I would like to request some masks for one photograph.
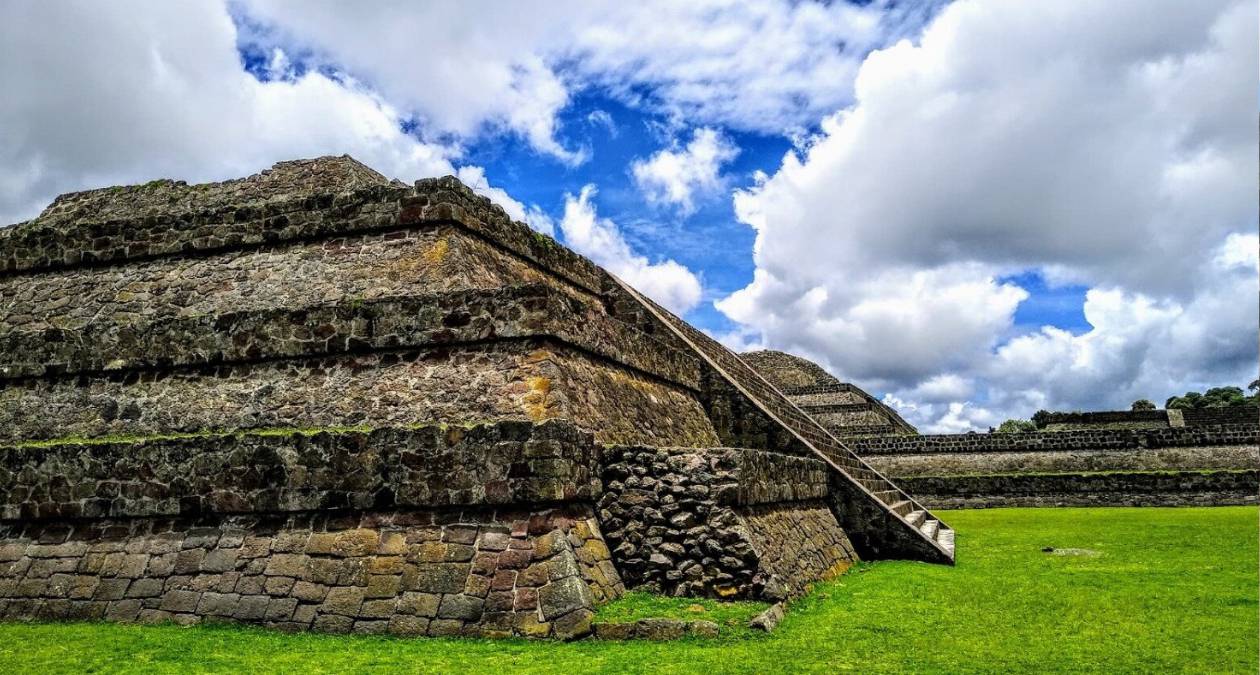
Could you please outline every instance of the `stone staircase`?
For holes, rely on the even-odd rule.
[[[834,469],[848,488],[844,497],[863,515],[845,520],[845,512],[853,509],[839,509],[843,528],[857,540],[873,542],[869,548],[880,551],[880,557],[902,557],[949,564],[954,563],[954,531],[881,474],[867,464],[730,350],[614,277],[621,289],[637,301],[651,315],[667,327],[764,413],[791,433]],[[883,518],[871,517],[873,506],[875,515],[884,514]]]

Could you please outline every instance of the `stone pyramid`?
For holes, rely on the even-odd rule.
[[[236,620],[298,630],[573,638],[589,633],[593,609],[633,586],[679,595],[783,599],[863,558],[898,557],[953,563],[953,532],[857,457],[736,356],[587,260],[526,227],[449,176],[404,186],[345,156],[286,162],[247,178],[202,186],[166,181],[63,195],[33,220],[0,231],[0,615],[12,618],[102,618],[121,621]]]

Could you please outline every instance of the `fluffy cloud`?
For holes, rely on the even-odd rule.
[[[939,430],[986,425],[1008,414],[1026,416],[1038,408],[1125,405],[1134,393],[1155,399],[1186,383],[1222,384],[1255,369],[1257,317],[1255,265],[1227,265],[1244,257],[1238,233],[1253,232],[1256,220],[1254,74],[1258,13],[1251,1],[1019,3],[962,0],[944,9],[916,43],[904,41],[869,56],[856,78],[856,104],[828,118],[802,154],[789,154],[777,172],[734,196],[737,216],[757,230],[755,280],[717,306],[767,344],[814,355],[844,376],[894,394],[920,423]],[[997,279],[1024,269],[1039,269],[1051,282],[1089,285],[1085,314],[1093,329],[1081,336],[1052,328],[1010,340],[1013,314],[1025,291]],[[924,386],[945,376],[975,384],[964,399],[925,398]]]
[[[7,93],[0,103],[0,223],[5,224],[33,216],[59,192],[170,176],[192,181],[221,179],[255,172],[278,160],[348,152],[385,173],[405,179],[454,172],[449,147],[420,141],[401,132],[399,111],[348,76],[311,72],[295,78],[288,70],[283,54],[274,54],[270,68],[277,79],[263,83],[244,71],[236,47],[236,27],[225,9],[212,3],[133,3],[125,7],[113,3],[5,3],[0,11],[0,87]]]
[[[487,129],[509,129],[527,139],[537,149],[570,164],[580,164],[589,154],[561,141],[556,117],[577,89],[594,86],[626,103],[698,124],[713,124],[774,134],[812,126],[824,115],[850,100],[854,73],[867,51],[918,27],[936,9],[933,1],[905,10],[895,3],[875,2],[863,8],[852,3],[744,3],[728,0],[689,2],[553,2],[526,5],[474,1],[458,3],[377,2],[368,7],[329,0],[241,0],[241,12],[256,29],[249,37],[262,44],[278,44],[301,52],[313,63],[343,66],[419,117],[425,130],[467,138]]]
[[[631,166],[632,175],[638,187],[652,203],[677,204],[685,215],[694,211],[694,197],[715,192],[721,187],[719,172],[722,165],[734,159],[740,150],[718,131],[711,128],[700,128],[695,131],[692,139],[685,147],[660,150],[647,159],[634,161]]]
[[[684,314],[699,303],[701,296],[700,279],[683,265],[671,260],[654,263],[633,251],[614,222],[598,216],[592,200],[596,192],[594,185],[586,185],[577,196],[567,195],[563,218],[560,225],[566,245],[587,256],[623,280],[679,315]]]

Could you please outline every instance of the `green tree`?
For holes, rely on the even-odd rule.
[[[1028,420],[1008,419],[1001,424],[996,430],[996,433],[1013,433],[1032,432],[1037,430],[1037,425],[1033,422]]]
[[[1180,409],[1226,407],[1254,404],[1256,397],[1247,397],[1241,388],[1235,386],[1214,387],[1202,393],[1196,392],[1187,392],[1182,395],[1169,398],[1164,407],[1170,409]]]
[[[1048,424],[1051,417],[1051,412],[1044,410],[1039,410],[1031,417],[1032,421],[1038,429],[1043,428]]]
[[[1140,399],[1133,402],[1131,408],[1132,411],[1155,410],[1156,406],[1153,402],[1147,399]]]
[[[1187,391],[1184,395],[1170,397],[1165,404],[1165,409],[1189,409],[1203,407],[1200,403],[1203,395],[1198,392]]]
[[[1246,404],[1246,396],[1241,388],[1233,386],[1211,388],[1205,392],[1203,398],[1206,402],[1204,407],[1226,407]]]

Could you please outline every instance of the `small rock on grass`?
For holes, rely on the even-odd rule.
[[[784,609],[782,603],[777,603],[755,616],[749,623],[749,628],[770,632],[777,626],[784,616]]]

